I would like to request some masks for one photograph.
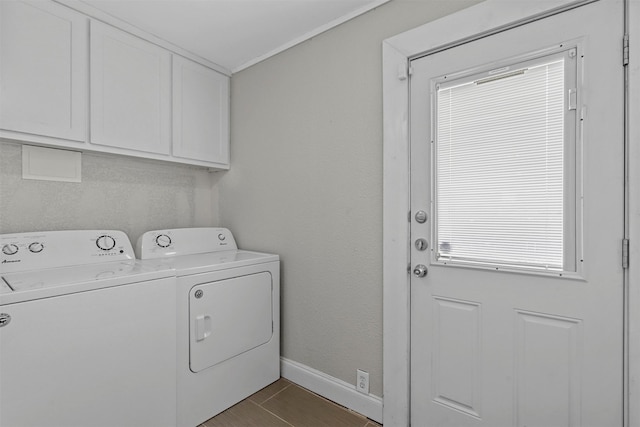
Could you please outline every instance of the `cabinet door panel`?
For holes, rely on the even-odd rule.
[[[170,154],[171,122],[170,109],[171,96],[170,87],[171,57],[168,51],[122,31],[92,20],[91,25],[91,140],[92,144],[159,154]]]
[[[213,70],[179,56],[173,56],[173,156],[228,165],[229,161],[229,78]]]
[[[87,18],[67,8],[52,2],[31,2],[4,0],[0,3],[0,129],[82,142],[86,139]]]

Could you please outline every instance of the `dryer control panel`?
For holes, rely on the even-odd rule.
[[[222,228],[204,227],[206,228],[183,228],[177,229],[155,230],[144,233],[138,240],[136,246],[136,253],[139,259],[147,259],[169,257],[232,250],[237,250],[237,246],[234,238],[231,232],[227,228]]]
[[[116,230],[68,230],[62,231],[20,233],[0,235],[0,273],[6,273],[15,272],[107,262],[130,260],[135,259],[135,255],[129,239],[124,232]]]

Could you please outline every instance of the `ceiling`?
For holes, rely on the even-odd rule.
[[[81,2],[210,61],[232,72],[239,71],[391,0],[81,0]]]

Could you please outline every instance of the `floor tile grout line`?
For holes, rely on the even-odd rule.
[[[306,388],[297,384],[293,383],[292,384],[313,396],[322,400],[338,408],[343,411],[350,413],[359,418],[363,418],[365,421],[365,427],[367,422],[369,422],[369,418],[359,413],[329,399]]]
[[[259,401],[252,399],[252,395],[243,400],[256,406],[263,411],[265,417],[269,416],[274,417],[282,422],[287,426],[296,427],[294,423],[273,412],[264,406],[292,386],[301,391],[306,392],[315,401],[328,403],[333,407],[339,411],[354,416],[362,422],[359,427],[371,427],[382,426],[367,417],[351,409],[339,404],[300,385],[284,378],[280,378],[285,385],[260,403]],[[209,427],[208,420],[197,427]],[[357,421],[353,426],[358,427]]]
[[[254,404],[264,411],[270,414],[279,419],[285,423],[290,426],[295,427],[294,425],[290,423],[286,420],[274,413],[263,407],[261,404],[257,404],[256,402],[251,402]]]
[[[259,406],[261,406],[265,403],[281,393],[288,388],[294,384],[290,382],[286,386],[279,390],[261,403],[258,403]]]
[[[370,423],[370,419],[363,415],[359,413],[341,405],[323,396],[309,390],[304,387],[292,382],[290,382],[286,387],[276,393],[268,399],[263,402],[263,404],[259,404],[262,408],[262,405],[276,396],[291,386],[297,387],[299,389],[309,394],[314,398],[325,402],[330,404],[335,407],[341,411],[346,412],[355,416],[363,420],[364,422],[361,427],[365,427]],[[282,418],[267,409],[263,407],[266,411],[281,419]],[[283,419],[282,420],[295,427],[287,421]]]

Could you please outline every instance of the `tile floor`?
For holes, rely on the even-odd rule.
[[[205,422],[199,427],[335,427],[380,427],[381,425],[357,413],[347,409],[317,395],[285,379],[281,379],[261,390],[234,406]]]

